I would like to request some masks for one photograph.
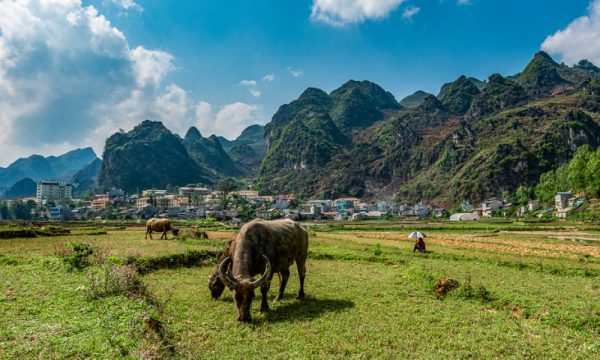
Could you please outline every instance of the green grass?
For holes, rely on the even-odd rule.
[[[600,324],[581,320],[600,317],[600,305],[597,300],[599,290],[594,280],[580,277],[559,277],[505,268],[500,274],[495,266],[471,264],[459,267],[451,262],[417,258],[413,263],[405,265],[368,264],[363,262],[331,260],[313,260],[309,262],[306,288],[308,297],[305,301],[292,300],[299,283],[293,271],[287,292],[289,298],[279,303],[271,302],[273,312],[263,315],[257,313],[259,295],[254,306],[254,321],[251,325],[238,324],[230,293],[215,302],[209,297],[204,280],[213,269],[205,268],[159,271],[146,277],[151,289],[159,298],[168,300],[164,315],[169,328],[179,335],[178,353],[185,357],[201,354],[205,358],[388,358],[409,357],[414,358],[515,357],[593,358],[600,350]],[[473,275],[473,282],[484,284],[495,299],[489,302],[469,301],[452,295],[437,301],[431,290],[432,273],[437,277],[451,277],[463,282],[467,274]],[[177,290],[172,288],[172,278],[179,279]],[[270,301],[276,292],[272,290],[270,294]]]
[[[156,312],[148,303],[119,296],[111,297],[100,300],[90,301],[85,295],[86,277],[84,272],[67,272],[58,259],[52,258],[25,261],[3,257],[0,261],[0,338],[0,358],[12,359],[23,358],[115,358],[139,354],[156,347],[147,336],[143,318]]]
[[[294,266],[284,301],[273,302],[279,282],[275,279],[269,295],[272,312],[259,315],[260,292],[253,305],[253,324],[239,324],[230,291],[217,301],[211,299],[206,282],[215,265],[215,250],[220,250],[235,233],[231,231],[209,232],[209,239],[145,240],[143,228],[73,228],[70,235],[0,240],[0,359],[27,358],[384,358],[571,358],[592,359],[600,353],[600,266],[598,233],[573,232],[573,224],[551,223],[534,232],[520,228],[519,232],[502,229],[499,233],[490,231],[497,223],[483,223],[474,231],[451,224],[440,224],[428,240],[429,254],[412,254],[412,242],[402,234],[408,230],[434,224],[379,222],[347,225],[316,232],[311,230],[305,300],[294,300],[299,284]],[[87,273],[99,271],[94,267],[81,271],[69,271],[56,255],[56,249],[70,242],[85,242],[116,259],[135,262],[145,274],[141,277],[148,289],[148,296],[115,295],[91,300],[87,295],[90,282]],[[434,283],[441,278],[452,278],[464,286],[437,300],[432,290]],[[527,248],[548,250],[544,255],[519,253],[517,243]],[[148,318],[161,320],[158,331],[148,324]],[[473,296],[464,289],[468,278],[475,292]],[[479,288],[487,290],[488,297],[477,296]]]

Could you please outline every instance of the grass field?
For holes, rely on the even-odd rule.
[[[560,223],[525,224],[504,222],[480,223],[468,226],[443,223],[379,223],[311,226],[305,300],[294,300],[299,284],[294,266],[284,301],[274,302],[276,279],[270,293],[271,313],[258,314],[259,291],[253,305],[253,324],[238,324],[231,295],[228,291],[217,301],[211,299],[205,282],[214,269],[213,254],[235,235],[234,231],[208,231],[209,239],[145,240],[143,229],[133,227],[96,232],[73,230],[71,235],[0,240],[0,358],[280,358],[524,358],[598,358],[600,351],[600,227],[588,224]],[[192,264],[162,261],[163,268],[140,276],[145,291],[108,293],[101,296],[89,296],[97,285],[91,280],[109,270],[111,261],[122,266],[131,258],[155,259],[208,251],[206,261]],[[67,242],[86,242],[93,246],[104,262],[92,261],[91,266],[81,271],[69,270],[58,255]],[[405,237],[409,230],[422,229],[429,234],[427,254],[412,254],[412,241]],[[439,299],[432,290],[438,279],[456,279],[460,286]]]

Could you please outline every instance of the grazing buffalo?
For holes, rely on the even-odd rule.
[[[212,298],[216,300],[221,296],[224,290],[225,286],[219,277],[218,272],[218,265],[213,274],[208,277],[208,286],[211,293]],[[219,258],[219,263],[226,259],[227,257],[231,256],[235,247],[235,243],[234,240],[230,240],[227,245],[225,250]]]
[[[218,272],[219,266],[217,266],[214,272],[208,278],[208,287],[211,293],[212,298],[215,300],[219,299],[223,292],[224,292],[225,286],[219,277],[219,273]],[[235,248],[235,240],[230,240],[222,254],[219,257],[219,264],[228,257],[232,255]],[[282,280],[282,276],[280,272],[278,274],[281,285]]]
[[[308,244],[308,234],[301,226],[289,219],[269,221],[256,219],[243,226],[232,244],[232,253],[221,262],[218,268],[218,275],[222,282],[233,291],[234,301],[238,311],[238,321],[251,322],[250,308],[254,295],[254,289],[260,286],[262,297],[260,312],[269,311],[267,296],[273,274],[279,273],[281,282],[278,295],[276,300],[282,299],[290,273],[289,267],[296,261],[300,282],[300,287],[297,298],[304,298],[305,265],[307,256]],[[258,280],[253,280],[253,276],[263,274]]]
[[[172,230],[173,235],[177,237],[179,230],[174,227],[169,219],[161,219],[153,218],[147,221],[146,240],[149,234],[152,240],[152,232],[162,232],[161,239],[167,239],[167,232]]]

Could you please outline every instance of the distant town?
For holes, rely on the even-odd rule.
[[[262,194],[252,189],[236,190],[233,182],[224,181],[215,189],[191,185],[182,187],[170,187],[166,189],[145,189],[136,194],[128,194],[118,188],[99,194],[88,194],[74,198],[72,183],[57,181],[38,181],[36,197],[4,200],[0,204],[0,219],[9,219],[64,221],[91,220],[142,220],[156,217],[174,219],[212,219],[237,224],[256,218],[268,219],[287,218],[295,220],[321,220],[344,221],[378,219],[395,217],[414,218],[446,218],[452,221],[475,221],[482,218],[501,217],[549,217],[566,218],[569,212],[582,206],[588,200],[574,196],[571,192],[558,192],[555,196],[555,207],[543,209],[539,200],[531,200],[524,205],[515,206],[505,199],[490,198],[477,205],[464,200],[460,206],[450,209],[431,206],[425,203],[405,204],[382,201],[363,202],[360,198],[348,197],[333,199],[299,199],[293,194]]]

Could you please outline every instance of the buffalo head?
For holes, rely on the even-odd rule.
[[[238,321],[247,322],[251,322],[251,317],[250,310],[252,301],[255,295],[254,293],[254,289],[262,286],[269,280],[271,272],[271,265],[268,258],[263,254],[266,263],[265,272],[258,280],[254,281],[250,279],[245,279],[237,280],[230,277],[229,272],[232,259],[228,257],[221,262],[218,269],[218,275],[224,285],[233,290],[234,300],[236,306],[238,310]]]
[[[217,274],[213,274],[209,276],[208,281],[208,286],[211,293],[212,299],[216,300],[221,296],[225,288],[225,286]]]

